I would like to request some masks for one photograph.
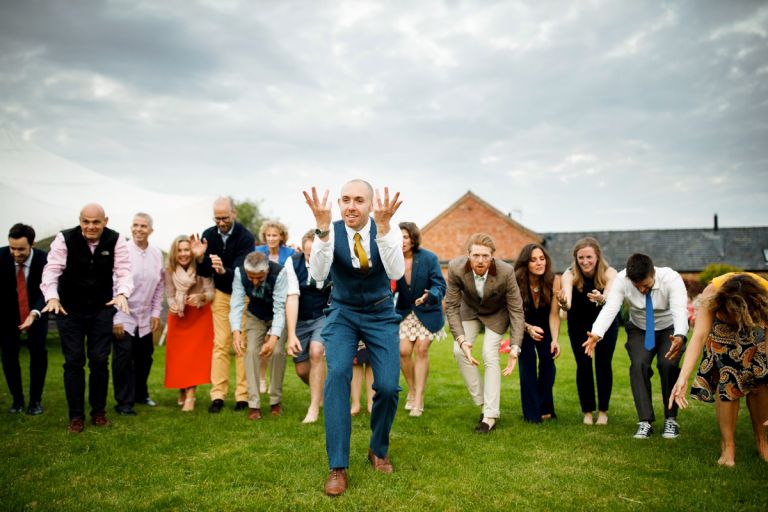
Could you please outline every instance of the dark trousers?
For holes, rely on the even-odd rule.
[[[529,422],[540,423],[542,415],[549,414],[555,416],[553,400],[553,388],[556,370],[551,349],[551,338],[547,337],[537,343],[526,334],[523,339],[520,355],[518,361],[520,378],[521,400],[524,419]],[[538,360],[538,376],[537,373],[537,358]]]
[[[0,349],[2,353],[2,366],[7,384],[15,405],[25,405],[20,364],[19,360],[20,350],[24,336],[29,350],[30,358],[30,387],[29,394],[30,404],[41,401],[48,364],[47,353],[45,343],[48,330],[47,316],[35,321],[28,330],[26,335],[20,333],[16,327],[12,326],[7,330],[0,331]]]
[[[657,368],[659,372],[665,418],[674,418],[677,414],[677,404],[673,405],[672,409],[667,408],[671,392],[680,372],[678,364],[682,351],[671,361],[664,357],[671,346],[671,342],[669,338],[674,332],[674,326],[655,332],[655,346],[653,350],[649,351],[645,349],[644,344],[645,330],[639,328],[630,322],[626,325],[627,339],[626,348],[630,358],[630,382],[639,421],[655,422],[655,417],[652,404],[651,378],[654,372],[651,367],[653,358],[657,358]]]
[[[71,313],[57,316],[57,320],[64,359],[64,383],[70,419],[85,417],[85,364],[87,355],[89,370],[89,400],[91,416],[105,413],[109,376],[109,358],[112,339],[112,325],[115,308],[106,308],[94,313]]]
[[[137,329],[132,335],[126,331],[122,339],[114,338],[112,352],[112,376],[115,400],[118,408],[124,410],[131,409],[136,401],[144,401],[148,396],[147,381],[153,360],[152,355],[154,350],[152,332],[140,338]]]
[[[400,357],[399,344],[399,320],[390,301],[371,311],[360,312],[337,306],[330,309],[322,332],[327,358],[327,375],[324,391],[324,419],[326,434],[326,447],[330,468],[347,468],[349,464],[350,438],[351,434],[350,391],[353,363],[359,340],[363,340],[367,346],[374,377],[374,395],[370,422],[372,433],[369,446],[376,456],[386,457],[389,447],[389,434],[396,414],[399,394]]]
[[[577,391],[582,412],[586,413],[595,411],[596,407],[600,411],[608,411],[612,390],[612,359],[615,349],[618,333],[618,320],[614,320],[611,326],[597,345],[593,357],[586,356],[583,345],[587,338],[586,332],[582,331],[575,333],[569,332],[570,341],[577,365],[576,376]],[[597,385],[597,405],[595,401],[595,378]],[[593,359],[594,361],[594,378],[593,375]]]

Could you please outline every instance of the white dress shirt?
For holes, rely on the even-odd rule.
[[[383,236],[380,234],[376,237],[376,241],[383,266],[390,280],[399,280],[405,273],[405,264],[402,249],[402,231],[396,227]],[[333,262],[334,232],[334,225],[331,224],[329,237],[327,242],[322,241],[318,236],[314,238],[310,260],[310,274],[318,282],[326,280]],[[361,236],[361,244],[368,257],[369,265],[374,264],[371,260],[371,218],[359,232]],[[353,267],[360,268],[360,262],[354,252],[354,234],[358,232],[344,224]]]
[[[674,325],[674,335],[687,335],[688,330],[687,307],[687,294],[684,282],[679,274],[671,268],[665,267],[655,267],[654,283],[650,292],[654,311],[654,323],[656,331],[662,330]],[[625,299],[630,303],[629,320],[637,327],[645,329],[646,316],[645,312],[646,296],[638,291],[626,275],[626,269],[620,272],[615,279],[608,293],[606,302],[594,323],[591,332],[596,335],[603,337],[618,313]]]
[[[484,289],[485,284],[487,279],[488,271],[481,276],[477,274],[473,270],[472,272],[473,274],[475,285],[478,295],[481,300],[483,299]]]

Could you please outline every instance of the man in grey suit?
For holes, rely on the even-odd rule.
[[[481,418],[474,431],[480,433],[488,433],[494,430],[500,414],[500,395],[501,375],[499,349],[504,333],[510,327],[510,358],[507,369],[512,370],[520,353],[524,327],[524,316],[521,297],[517,284],[513,266],[493,256],[495,249],[494,241],[487,233],[475,233],[467,241],[467,256],[458,257],[449,263],[446,302],[446,315],[454,339],[454,355],[474,403],[482,408]],[[472,355],[472,348],[481,326],[485,327],[482,356],[485,371],[483,381],[477,367],[479,363]]]

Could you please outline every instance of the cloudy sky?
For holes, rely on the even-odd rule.
[[[225,194],[262,201],[262,210],[287,222],[295,238],[314,223],[300,191],[314,184],[336,194],[343,181],[357,176],[401,191],[405,203],[397,217],[425,224],[469,189],[535,231],[561,231],[709,226],[716,211],[723,226],[768,225],[768,3],[755,1],[617,2],[411,1],[76,1],[0,0],[0,122],[35,144],[96,171],[149,189],[187,194]]]

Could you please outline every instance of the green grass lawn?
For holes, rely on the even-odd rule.
[[[559,419],[539,426],[522,422],[518,373],[502,381],[502,417],[496,431],[485,437],[472,432],[479,413],[467,394],[447,341],[433,345],[425,411],[421,418],[410,418],[401,408],[392,430],[391,456],[396,470],[391,476],[374,473],[366,462],[369,417],[364,414],[353,419],[353,427],[349,491],[339,499],[326,498],[322,491],[327,470],[322,423],[301,425],[308,401],[308,389],[297,379],[289,362],[284,390],[284,416],[248,423],[244,413],[234,413],[231,400],[219,416],[206,413],[208,386],[200,387],[196,412],[182,415],[176,404],[176,390],[163,389],[164,347],[157,348],[149,388],[159,407],[137,406],[138,417],[121,417],[111,412],[112,427],[99,429],[89,425],[81,435],[68,434],[60,349],[55,338],[49,340],[49,370],[43,403],[46,414],[37,417],[4,414],[11,402],[3,381],[0,397],[0,433],[2,441],[0,473],[0,510],[366,510],[567,510],[571,509],[650,510],[768,510],[768,465],[756,455],[746,405],[742,406],[737,435],[737,468],[718,468],[719,438],[713,405],[696,403],[680,414],[681,436],[675,440],[661,439],[659,422],[654,437],[646,442],[632,439],[637,422],[628,379],[628,363],[622,330],[614,361],[615,380],[608,427],[583,426],[575,386],[575,365],[566,334],[561,335],[563,353],[556,366],[555,405]],[[656,415],[662,417],[658,377],[654,377]],[[110,396],[108,414],[114,404]]]

